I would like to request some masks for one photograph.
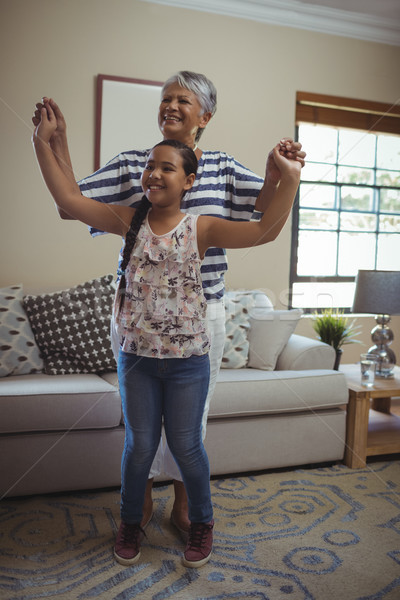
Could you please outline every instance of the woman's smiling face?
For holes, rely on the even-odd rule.
[[[173,139],[181,141],[191,147],[195,145],[195,138],[198,128],[204,128],[212,116],[209,112],[202,115],[202,108],[196,96],[192,91],[181,87],[177,82],[167,87],[162,97],[159,109],[158,120],[159,127],[164,139]]]

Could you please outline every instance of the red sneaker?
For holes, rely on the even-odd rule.
[[[125,566],[130,566],[137,562],[140,557],[140,546],[145,534],[139,524],[129,524],[121,521],[114,548],[114,555],[118,563]]]
[[[208,562],[212,553],[214,520],[213,520],[208,523],[191,523],[189,531],[189,537],[184,554],[183,562],[184,566],[188,567],[199,568]]]

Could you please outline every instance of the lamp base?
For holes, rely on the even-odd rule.
[[[396,357],[394,352],[389,346],[392,342],[394,338],[392,330],[387,325],[390,321],[390,315],[377,315],[375,318],[377,324],[371,332],[371,337],[374,344],[367,352],[373,354],[377,357],[376,376],[384,378],[388,378],[393,377],[393,371],[396,364]]]

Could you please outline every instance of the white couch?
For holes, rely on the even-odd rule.
[[[209,413],[206,442],[212,475],[218,475],[343,460],[345,443],[347,389],[344,375],[332,369],[336,355],[331,347],[314,340],[291,333],[293,322],[285,334],[289,340],[273,345],[265,330],[274,320],[260,318],[257,310],[264,314],[262,308],[255,309],[256,321],[245,326],[248,345],[246,367],[229,369],[231,359],[229,349],[225,352],[226,360],[219,376]],[[120,486],[120,462],[124,439],[124,428],[116,372],[53,375],[34,373],[0,377],[0,497],[84,489]],[[271,371],[270,357],[276,363]]]

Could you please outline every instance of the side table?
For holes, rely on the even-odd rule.
[[[374,386],[368,387],[361,385],[360,364],[345,364],[340,366],[340,371],[344,373],[349,391],[349,399],[347,409],[346,432],[346,445],[344,462],[350,468],[361,468],[366,466],[366,456],[396,453],[400,453],[400,418],[390,412],[391,397],[400,396],[400,367],[396,366],[394,370],[394,377],[388,379],[376,378]]]

